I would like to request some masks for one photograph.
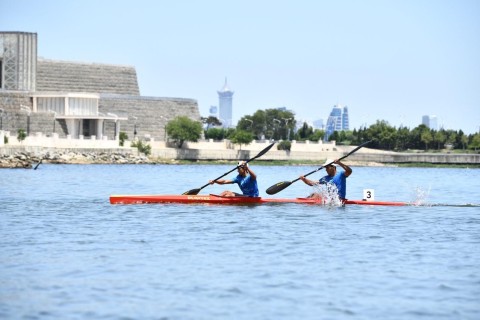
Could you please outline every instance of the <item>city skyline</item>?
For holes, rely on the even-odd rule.
[[[47,59],[129,65],[136,67],[141,94],[145,96],[190,98],[197,100],[201,116],[208,116],[210,106],[219,104],[216,92],[225,76],[235,91],[233,125],[243,116],[261,109],[285,107],[294,111],[299,119],[326,119],[332,105],[349,105],[350,129],[372,124],[383,119],[396,128],[401,125],[413,128],[420,124],[423,114],[436,114],[439,127],[473,133],[478,132],[480,124],[480,93],[477,88],[480,81],[480,3],[472,0],[448,1],[413,1],[381,2],[370,0],[361,2],[349,1],[330,2],[326,1],[271,1],[232,3],[211,0],[182,3],[162,1],[67,1],[47,0],[40,2],[24,0],[7,0],[0,3],[0,30],[36,32],[39,38],[38,55]]]

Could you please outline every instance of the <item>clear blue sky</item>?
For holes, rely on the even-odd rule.
[[[47,59],[132,65],[136,67],[141,94],[145,96],[190,98],[197,99],[202,116],[208,116],[209,106],[218,104],[217,91],[223,87],[225,76],[234,92],[233,109],[234,124],[241,117],[257,110],[284,106],[296,112],[296,117],[309,120],[326,119],[334,104],[348,105],[352,128],[384,119],[394,126],[404,125],[413,128],[420,124],[422,115],[436,115],[445,129],[460,129],[469,134],[480,129],[480,1],[476,0],[321,1],[303,0],[184,1],[180,0],[137,1],[83,0],[79,1],[57,0],[0,0],[0,31],[38,32],[38,55]]]

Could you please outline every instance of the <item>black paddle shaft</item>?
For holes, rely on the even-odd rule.
[[[300,177],[296,179],[291,181],[285,181],[277,183],[278,184],[273,185],[266,190],[266,193],[271,195],[279,192],[286,188],[296,181],[300,180]],[[373,140],[371,140],[362,144],[351,151],[346,155],[338,159],[339,162],[357,151],[372,141]],[[335,162],[331,162],[314,170],[304,175],[304,177],[308,176],[320,170],[329,165],[333,164]]]
[[[351,151],[346,155],[338,159],[338,161],[340,161],[346,158],[360,149],[372,141],[373,140],[371,140],[362,144]],[[304,175],[304,177],[308,176],[330,165],[334,163],[334,161],[331,162],[323,166]],[[300,178],[298,178],[294,180],[293,179],[292,183],[296,181],[300,180]]]
[[[275,143],[276,142],[272,142],[269,146],[265,148],[259,153],[254,157],[245,161],[245,165],[251,161],[260,157],[266,153],[272,148]],[[211,184],[210,183],[210,182],[197,189],[192,189],[182,194],[187,195],[194,195],[198,194],[201,190]],[[236,167],[220,176],[212,181],[214,182],[220,179],[230,173],[238,169],[240,166],[237,165]]]

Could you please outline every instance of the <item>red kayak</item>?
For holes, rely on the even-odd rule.
[[[324,204],[323,199],[305,198],[293,198],[289,199],[283,198],[242,197],[224,197],[217,195],[209,194],[211,195],[110,195],[110,204],[135,204],[158,203],[206,204],[221,204],[240,205],[282,203],[311,204]],[[351,205],[369,205],[392,206],[404,206],[409,204],[405,202],[375,201],[356,200],[346,200],[344,204]]]

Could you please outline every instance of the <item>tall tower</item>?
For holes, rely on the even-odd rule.
[[[225,83],[223,87],[220,91],[217,91],[219,98],[219,120],[221,121],[224,128],[232,127],[232,99],[234,92],[229,89],[227,82],[227,78],[225,78]]]

